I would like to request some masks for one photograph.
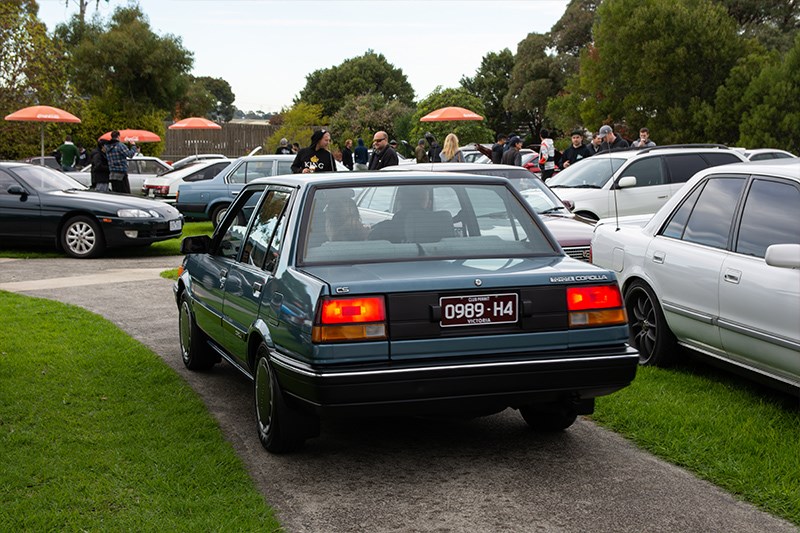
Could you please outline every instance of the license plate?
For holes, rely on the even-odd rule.
[[[180,219],[177,219],[169,221],[169,227],[170,231],[177,231],[181,230],[182,226],[181,221]]]
[[[476,326],[516,323],[518,318],[518,295],[514,293],[506,293],[502,294],[492,294],[446,297],[440,298],[441,317],[440,322],[441,327]]]
[[[155,190],[153,189],[148,189],[147,195],[151,198],[154,198],[155,194]]]

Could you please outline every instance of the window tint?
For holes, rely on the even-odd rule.
[[[673,212],[671,219],[663,230],[662,235],[668,237],[679,239],[683,238],[684,229],[687,222],[705,184],[705,182],[696,187],[684,200],[677,210]]]
[[[791,183],[760,179],[756,179],[749,190],[742,215],[735,251],[764,258],[768,246],[775,244],[800,243],[800,229],[798,229],[798,213],[800,213],[800,190]]]
[[[708,163],[698,154],[682,154],[678,155],[668,155],[664,157],[669,173],[671,183],[681,183],[685,182],[693,176],[697,172],[708,167]]]
[[[247,214],[255,201],[260,197],[263,192],[263,188],[244,190],[231,208],[232,212],[228,213],[223,221],[222,225],[218,227],[216,235],[219,239],[217,247],[217,254],[226,258],[234,259],[239,255],[239,251],[244,241],[248,219]]]
[[[683,240],[723,249],[727,246],[734,213],[745,182],[744,178],[713,178],[708,180],[690,216],[683,236]]]
[[[626,168],[622,170],[620,177],[632,176],[636,177],[636,187],[640,187],[665,184],[665,181],[661,159],[660,157],[650,157],[643,160],[634,162]]]
[[[240,261],[259,267],[264,266],[269,250],[272,255],[277,256],[277,251],[271,252],[269,244],[278,220],[289,200],[289,193],[281,191],[270,191],[254,219],[252,227],[247,239]]]
[[[717,166],[725,164],[738,163],[743,162],[737,156],[731,153],[727,153],[723,152],[718,153],[703,153],[702,156],[708,162],[710,167]]]
[[[144,161],[138,161],[139,169],[139,174],[157,174],[165,170],[155,161],[146,160]]]
[[[13,178],[4,172],[0,170],[0,195],[7,195],[8,188],[14,185],[20,185]]]
[[[259,178],[271,176],[272,174],[272,169],[273,161],[255,161],[247,163],[246,178],[247,183]]]
[[[289,160],[285,161],[280,160],[282,161],[277,161],[277,175],[283,175],[292,174],[291,164],[292,166],[293,161]]]

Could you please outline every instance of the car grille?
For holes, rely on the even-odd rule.
[[[591,255],[589,246],[578,246],[576,247],[565,247],[563,248],[567,255],[575,259],[587,262],[591,262]]]

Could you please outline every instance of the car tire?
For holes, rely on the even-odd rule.
[[[104,251],[105,245],[104,237],[99,225],[93,218],[83,215],[72,217],[67,221],[62,228],[60,238],[60,244],[65,253],[74,258],[92,258],[97,257]]]
[[[222,204],[214,207],[211,212],[210,217],[213,227],[217,227],[222,221],[230,206],[229,204]]]
[[[536,431],[549,432],[553,432],[562,431],[570,427],[577,420],[577,412],[573,402],[561,402],[559,403],[522,406],[519,410],[523,418],[530,427]]]
[[[198,371],[205,371],[213,367],[215,363],[219,361],[219,357],[208,344],[206,334],[197,326],[188,297],[185,292],[181,296],[179,310],[179,343],[183,362],[187,369]]]
[[[319,430],[319,424],[317,418],[291,408],[287,405],[273,368],[269,361],[269,348],[262,342],[257,351],[254,381],[254,394],[258,436],[263,447],[268,451],[276,454],[294,451],[302,447],[306,438],[318,434]]]
[[[629,326],[629,343],[639,351],[639,359],[640,365],[666,367],[675,362],[678,354],[678,347],[676,339],[668,326],[659,302],[653,291],[647,284],[641,281],[635,281],[625,290],[625,305]]]

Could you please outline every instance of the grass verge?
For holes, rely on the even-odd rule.
[[[209,221],[203,222],[189,222],[185,223],[181,237],[158,242],[146,247],[118,248],[107,250],[103,257],[150,257],[180,255],[180,245],[183,237],[206,234],[210,236],[213,232],[213,224]],[[66,257],[66,255],[56,250],[54,246],[32,246],[20,244],[12,246],[4,242],[0,250],[0,258],[15,258],[30,259]]]
[[[681,466],[770,513],[800,525],[800,408],[797,398],[760,387],[721,370],[709,367],[695,360],[690,360],[677,368],[668,370],[641,366],[632,386],[598,400],[593,419],[602,425],[623,435],[641,447],[670,462]]]
[[[76,306],[0,292],[0,314],[4,321],[0,333],[0,477],[0,531],[217,531],[230,528],[242,531],[277,531],[281,527],[200,399],[158,356],[105,320]]]

